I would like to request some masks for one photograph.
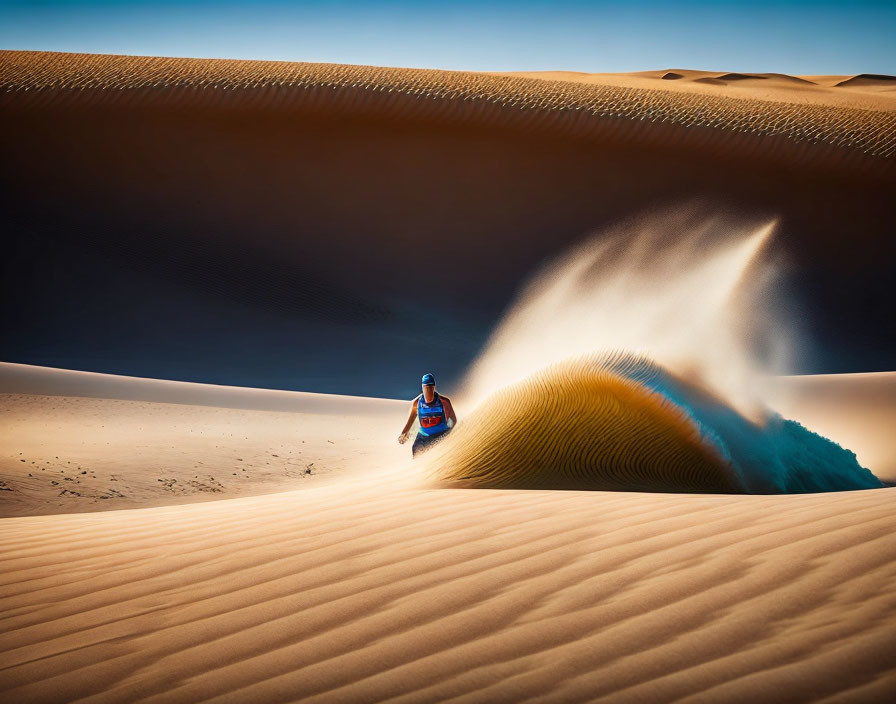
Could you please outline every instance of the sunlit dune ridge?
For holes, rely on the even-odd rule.
[[[669,140],[715,149],[738,150],[731,133],[740,134],[747,149],[777,159],[814,161],[831,155],[819,147],[833,148],[837,162],[849,161],[878,169],[891,167],[887,158],[896,154],[896,111],[881,111],[820,104],[796,104],[654,89],[469,72],[308,63],[140,57],[40,52],[0,51],[0,92],[4,103],[21,107],[69,100],[73,104],[135,107],[139,105],[222,106],[257,109],[263,107],[339,110],[344,115],[356,114],[440,119],[548,130],[555,136],[568,133],[586,133],[616,139],[634,138],[644,144]],[[680,128],[670,135],[663,129],[644,130],[646,126]]]
[[[442,485],[486,488],[575,489],[714,493],[797,493],[882,487],[878,478],[858,464],[853,453],[793,422],[771,413],[760,423],[752,423],[729,406],[642,358],[621,354],[586,357],[558,363],[520,383],[501,389],[479,406],[426,458],[430,472]]]
[[[437,479],[462,486],[492,488],[590,489],[730,493],[737,491],[737,481],[721,456],[702,442],[697,426],[684,413],[659,394],[651,393],[643,385],[613,372],[607,363],[595,358],[559,363],[522,382],[500,390],[478,407],[427,459]]]

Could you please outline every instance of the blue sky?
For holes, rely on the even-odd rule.
[[[344,0],[301,2],[161,1],[107,2],[16,1],[0,0],[0,48],[202,57],[250,58],[476,70],[568,70],[606,72],[674,68],[750,71],[774,71],[798,74],[896,73],[896,2],[687,2],[589,2],[518,0],[514,2],[363,2]]]

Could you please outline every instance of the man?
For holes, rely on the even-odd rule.
[[[404,444],[408,438],[408,433],[415,419],[419,420],[418,432],[412,446],[412,456],[416,457],[417,454],[427,449],[443,438],[458,422],[450,399],[437,393],[435,389],[435,380],[433,374],[427,373],[422,378],[422,393],[413,399],[409,416],[402,432],[397,439],[400,444]]]

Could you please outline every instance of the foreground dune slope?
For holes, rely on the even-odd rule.
[[[0,523],[3,628],[0,684],[8,702],[368,701],[703,701],[884,701],[896,692],[894,661],[896,551],[893,489],[817,495],[745,497],[422,489],[397,485],[391,490],[360,482],[275,495],[143,510],[5,519]]]

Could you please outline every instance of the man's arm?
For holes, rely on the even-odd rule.
[[[399,444],[403,444],[407,439],[408,433],[417,415],[417,405],[419,397],[412,402],[408,418],[404,427],[398,439]]]
[[[444,396],[440,396],[447,415],[447,418],[451,421],[453,425],[457,425],[457,418],[454,410],[453,405],[450,400]]]

